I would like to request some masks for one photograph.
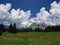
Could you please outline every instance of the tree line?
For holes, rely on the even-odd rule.
[[[60,32],[60,26],[59,25],[53,26],[48,26],[44,28],[46,29],[39,28],[39,27],[34,29],[30,28],[26,28],[20,29],[17,28],[15,23],[12,25],[11,23],[8,29],[3,27],[5,26],[2,24],[0,24],[0,35],[4,34],[2,33],[5,32],[11,33],[15,34],[19,32]]]

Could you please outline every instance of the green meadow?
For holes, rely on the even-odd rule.
[[[4,32],[2,36],[0,36],[0,45],[60,45],[60,32],[22,32],[15,34],[13,34],[5,32],[5,34]]]

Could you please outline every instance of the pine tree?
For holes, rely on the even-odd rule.
[[[0,35],[2,35],[2,27],[0,23]]]
[[[9,29],[8,33],[9,31],[11,34],[12,30],[12,24],[10,24]]]
[[[14,34],[17,33],[17,30],[15,22],[12,26],[12,24],[10,24],[8,33],[9,32]]]
[[[5,32],[4,26],[5,25],[1,24],[2,30],[2,32]]]
[[[12,29],[12,33],[17,33],[17,31],[16,24],[14,22]]]

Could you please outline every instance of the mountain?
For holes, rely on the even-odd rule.
[[[32,23],[30,26],[30,28],[34,29],[39,27],[40,28],[44,29],[46,25],[45,23],[41,23],[37,24],[36,23]]]

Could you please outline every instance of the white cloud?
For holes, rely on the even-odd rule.
[[[20,18],[20,17],[19,13],[20,9],[14,10],[16,9],[12,9],[10,14],[8,15],[7,20],[11,22],[15,22],[19,20]]]
[[[11,22],[22,22],[28,20],[29,20],[30,14],[31,16],[31,11],[29,11],[31,10],[25,11],[18,9],[17,10],[13,9],[12,8],[11,12],[8,17],[7,20]]]
[[[0,4],[0,19],[4,19],[8,16],[6,15],[9,15],[9,12],[8,12],[11,8],[11,4],[10,3],[6,3],[6,5],[2,4]]]
[[[36,23],[45,23],[47,25],[60,25],[60,2],[57,3],[55,0],[52,4],[51,2],[51,8],[49,12],[45,10],[45,7],[43,7],[39,10],[41,11],[36,14],[37,16],[38,17],[31,18],[31,22]]]
[[[52,4],[51,2],[51,7],[50,12],[51,13],[50,16],[51,14],[50,18],[51,16],[50,20],[52,24],[56,25],[60,25],[60,2],[57,3],[55,0]]]
[[[30,10],[26,11],[18,9],[17,10],[15,9],[9,10],[11,9],[11,4],[10,3],[6,3],[6,5],[4,4],[0,4],[0,19],[2,20],[6,20],[8,22],[12,23],[16,22],[14,23],[19,22],[23,25],[27,25],[28,24],[24,24],[28,19],[29,21],[30,14],[31,16],[31,11]],[[6,24],[5,22],[4,24]],[[10,13],[9,11],[10,10]]]
[[[46,22],[50,14],[49,15],[48,10],[47,12],[43,6],[40,10],[40,12],[36,14],[37,16],[38,21],[45,22]]]
[[[33,23],[40,24],[38,23],[43,23],[47,24],[49,16],[50,16],[49,12],[45,10],[45,7],[43,7],[39,10],[41,11],[36,14],[38,16],[33,18],[32,18],[29,20]]]
[[[20,27],[29,27],[32,23],[29,22],[29,20],[25,21],[22,22]]]
[[[5,21],[1,23],[4,23],[2,24],[9,26],[11,24],[9,22]]]
[[[7,22],[14,23],[14,22],[16,23],[19,22],[21,27],[29,27],[31,24],[36,23],[36,24],[39,24],[39,23],[45,23],[46,25],[60,25],[60,2],[57,3],[55,0],[53,3],[51,3],[51,9],[49,10],[49,12],[45,9],[45,7],[43,7],[40,9],[40,12],[36,13],[36,17],[30,18],[31,15],[31,11],[29,10],[28,11],[20,10],[20,9],[12,9],[12,10],[10,10],[11,9],[11,4],[10,3],[6,3],[6,5],[3,4],[0,4],[0,19],[2,19],[2,20],[6,20]],[[8,24],[8,23],[4,23],[4,24]],[[10,13],[9,10],[10,10]],[[30,18],[30,19],[29,18]]]

